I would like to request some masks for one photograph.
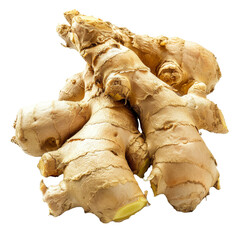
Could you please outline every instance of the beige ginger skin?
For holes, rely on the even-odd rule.
[[[211,92],[221,75],[216,59],[212,53],[195,43],[176,38],[140,36],[132,33],[125,28],[120,28],[96,18],[82,15],[75,10],[64,13],[69,25],[59,25],[57,31],[66,42],[66,47],[77,49],[88,64],[83,73],[76,74],[67,80],[65,87],[60,91],[59,100],[38,104],[20,110],[14,125],[16,134],[11,141],[18,144],[27,154],[41,157],[38,166],[43,177],[65,175],[59,185],[46,187],[42,180],[40,187],[43,193],[43,199],[49,206],[50,214],[57,216],[74,207],[82,207],[84,211],[94,213],[102,222],[119,221],[126,219],[147,205],[146,194],[143,194],[136,181],[133,174],[143,177],[150,160],[153,166],[149,179],[155,195],[164,194],[175,209],[184,212],[193,211],[213,186],[219,189],[219,174],[216,167],[216,161],[202,139],[198,130],[202,128],[212,132],[224,133],[228,131],[222,113],[216,105],[205,97]],[[139,133],[135,114],[129,109],[128,102],[140,118],[143,134]]]
[[[206,93],[209,93],[213,91],[216,84],[220,80],[221,74],[218,64],[214,55],[209,51],[198,44],[175,37],[174,38],[160,37],[155,38],[147,36],[136,35],[123,28],[123,30],[118,32],[122,34],[124,45],[134,51],[146,66],[150,68],[151,72],[163,81],[172,86],[174,90],[181,94],[186,94],[188,90],[193,84],[204,83],[206,86]]]
[[[82,15],[74,10],[64,14],[70,25],[60,25],[57,31],[66,42],[66,46],[76,49],[93,69],[95,81],[99,87],[104,89],[106,95],[110,95],[115,100],[127,99],[139,117],[148,148],[153,167],[152,171],[149,177],[154,194],[164,194],[175,209],[185,212],[193,211],[196,207],[207,194],[212,186],[219,188],[219,174],[216,167],[216,161],[199,134],[198,129],[202,128],[213,132],[224,133],[228,131],[222,114],[217,105],[206,98],[206,94],[212,90],[220,75],[219,69],[214,59],[213,68],[216,74],[210,79],[198,78],[185,89],[185,81],[183,77],[180,83],[171,86],[158,79],[151,71],[151,63],[143,63],[142,58],[129,48],[122,45],[112,37],[112,25],[95,18]],[[191,73],[200,76],[199,69],[205,70],[206,61],[201,64]],[[191,66],[191,58],[184,58],[184,66]],[[199,47],[197,51],[202,52],[197,55],[200,60],[206,51]],[[176,50],[175,59],[180,57]],[[187,95],[181,96],[175,92],[181,93]]]
[[[205,84],[206,92],[207,94],[213,91],[216,84],[219,80],[221,76],[221,72],[215,57],[212,53],[198,44],[193,42],[184,40],[176,37],[170,38],[164,36],[156,37],[152,37],[145,35],[138,35],[131,32],[126,28],[120,28],[108,22],[104,22],[100,19],[95,19],[97,18],[82,15],[82,19],[84,18],[92,24],[97,24],[96,27],[101,29],[100,34],[104,34],[103,39],[111,38],[119,43],[135,52],[144,64],[149,67],[151,72],[163,81],[172,86],[174,90],[181,94],[186,94],[191,86],[200,82]],[[79,13],[76,9],[65,13],[66,18],[70,24],[74,16],[78,17]],[[83,49],[89,46],[96,40],[100,43],[102,37],[95,35],[96,39],[85,39]],[[71,42],[67,41],[67,46],[71,46]],[[70,26],[65,25],[66,31]]]
[[[65,175],[59,185],[47,187],[41,181],[41,187],[44,201],[48,203],[51,215],[57,216],[74,207],[82,207],[85,212],[93,212],[102,222],[121,221],[129,217],[147,205],[146,199],[133,175],[135,173],[142,177],[148,167],[149,162],[146,144],[137,129],[137,121],[132,111],[122,103],[114,101],[103,93],[95,84],[92,69],[88,66],[85,71],[68,79],[67,83],[60,93],[59,101],[40,104],[20,110],[15,123],[16,135],[13,139],[26,152],[34,156],[41,156],[38,166],[43,177]]]

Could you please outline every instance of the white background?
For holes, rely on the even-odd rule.
[[[212,0],[190,1],[181,0],[137,1],[126,0],[116,1],[97,0],[87,1],[45,1],[10,0],[1,2],[0,7],[0,54],[1,108],[0,141],[1,155],[0,192],[1,222],[0,239],[7,239],[118,239],[220,239],[240,239],[240,228],[239,223],[240,207],[239,178],[240,158],[239,154],[240,144],[239,137],[240,133],[239,126],[240,81],[239,74],[240,67],[239,6],[237,0],[219,1]],[[119,26],[124,26],[139,34],[147,34],[152,36],[163,35],[170,37],[176,36],[199,43],[213,52],[216,56],[222,72],[222,78],[209,98],[221,108],[225,116],[229,131],[227,135],[215,134],[202,131],[202,136],[218,162],[218,169],[220,173],[221,191],[211,189],[210,194],[192,213],[184,213],[176,212],[168,203],[164,196],[159,196],[154,198],[148,183],[138,180],[143,191],[149,190],[148,199],[151,204],[125,222],[103,224],[92,214],[85,214],[81,208],[73,209],[56,218],[48,215],[48,206],[42,200],[39,184],[42,178],[38,170],[37,165],[39,159],[24,154],[20,148],[9,141],[14,134],[12,125],[18,110],[23,106],[42,101],[57,99],[59,91],[64,84],[66,78],[83,69],[85,64],[77,52],[65,48],[60,45],[61,40],[55,30],[58,23],[66,23],[62,13],[75,8],[84,14],[96,16]],[[57,183],[60,179],[54,178],[45,180],[47,184]]]

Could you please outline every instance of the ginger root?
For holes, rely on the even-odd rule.
[[[152,65],[157,64],[142,58],[141,47],[131,51],[132,46],[125,47],[115,38],[112,25],[94,17],[83,16],[75,10],[64,14],[70,25],[59,25],[57,31],[66,42],[66,46],[77,50],[86,61],[93,68],[95,81],[99,87],[105,89],[105,94],[118,101],[126,98],[139,117],[153,165],[152,171],[149,177],[154,194],[164,194],[175,209],[185,212],[193,211],[205,196],[209,194],[209,190],[212,186],[219,187],[219,174],[216,167],[216,161],[199,134],[198,129],[204,128],[209,131],[225,134],[228,130],[222,113],[215,104],[206,98],[207,93],[211,92],[220,75],[219,68],[212,54],[197,45],[185,49],[188,43],[180,44],[182,48],[176,47],[175,56],[168,51],[164,51],[165,59],[182,59],[181,65],[194,82],[185,87],[189,80],[183,78],[179,83],[168,85],[155,76],[150,70]],[[137,46],[144,46],[144,54],[152,52],[152,45],[155,41],[146,41],[142,39]],[[169,43],[166,38],[166,42],[160,42],[160,47],[166,48]],[[191,61],[200,63],[193,68]],[[156,55],[161,59],[162,55]],[[153,57],[151,53],[149,59]],[[160,68],[165,68],[164,64]]]
[[[83,15],[75,10],[64,13],[69,25],[64,24],[57,27],[57,32],[65,41],[67,47],[77,50],[87,63],[85,71],[74,75],[68,79],[57,100],[24,108],[19,111],[14,126],[17,132],[11,140],[20,146],[25,152],[34,156],[42,156],[37,166],[44,177],[64,175],[63,179],[58,185],[47,187],[42,180],[39,186],[43,194],[43,200],[48,204],[51,215],[57,216],[74,207],[82,207],[84,211],[94,213],[102,222],[121,221],[128,218],[147,205],[146,196],[139,187],[134,174],[142,178],[151,163],[152,170],[148,178],[155,196],[161,194],[165,194],[169,202],[176,210],[186,212],[193,211],[213,186],[219,189],[219,177],[216,161],[199,134],[199,129],[205,129],[212,132],[224,133],[228,131],[222,112],[207,96],[214,88],[221,75],[215,56],[200,45],[177,38],[140,36],[132,33],[125,28],[119,28],[100,19]],[[139,118],[143,134],[138,131],[137,118]]]
[[[82,207],[85,212],[91,212],[98,216],[102,222],[121,221],[129,217],[147,205],[146,197],[142,192],[132,173],[137,173],[141,178],[149,165],[149,161],[146,143],[137,129],[137,121],[131,110],[122,103],[115,102],[96,86],[91,68],[87,67],[85,72],[75,75],[68,80],[66,85],[60,93],[59,100],[48,103],[40,104],[20,110],[15,123],[16,133],[14,140],[25,152],[34,156],[41,156],[38,166],[43,177],[64,175],[63,181],[56,186],[46,187],[42,180],[40,187],[43,193],[43,200],[48,203],[51,215],[57,216],[74,207]],[[77,86],[71,89],[71,84]]]
[[[120,28],[114,25],[109,22],[105,22],[100,19],[83,15],[76,10],[72,10],[67,12],[64,14],[70,25],[77,25],[77,22],[83,22],[88,30],[90,29],[95,32],[90,35],[95,37],[93,38],[78,35],[80,34],[85,34],[82,29],[76,29],[76,31],[72,31],[68,25],[59,25],[58,30],[60,34],[66,41],[66,46],[74,48],[78,50],[83,50],[96,44],[102,43],[108,39],[112,38],[117,42],[135,52],[144,64],[149,67],[151,72],[163,81],[172,86],[174,90],[181,94],[186,94],[191,86],[196,83],[204,83],[206,86],[206,92],[207,94],[213,91],[216,84],[219,80],[221,76],[220,69],[215,56],[209,51],[196,43],[184,40],[176,37],[170,38],[164,36],[154,37],[137,35],[133,33],[126,28]]]

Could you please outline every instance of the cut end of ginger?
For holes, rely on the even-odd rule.
[[[122,221],[129,218],[132,215],[136,213],[142,209],[142,208],[146,206],[148,202],[147,202],[146,198],[140,197],[137,201],[130,203],[124,206],[117,210],[117,211],[113,219],[113,221],[118,222]]]

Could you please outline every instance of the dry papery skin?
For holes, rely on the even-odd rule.
[[[43,177],[65,175],[59,185],[47,187],[42,180],[41,185],[44,201],[48,203],[51,215],[57,216],[74,207],[82,207],[85,212],[91,212],[98,216],[102,222],[121,221],[129,217],[147,205],[146,194],[143,194],[134,177],[134,172],[142,178],[149,165],[149,161],[146,143],[139,132],[135,115],[124,103],[114,101],[95,85],[92,69],[88,67],[83,73],[76,74],[67,80],[66,85],[60,93],[59,100],[28,107],[20,110],[15,123],[16,135],[13,139],[25,152],[34,156],[41,156],[38,166]]]
[[[209,51],[198,44],[193,42],[184,40],[177,37],[169,38],[165,36],[153,37],[145,35],[138,35],[133,33],[126,28],[120,28],[112,24],[93,17],[80,14],[76,9],[65,13],[66,20],[74,27],[78,22],[84,23],[85,27],[81,31],[95,31],[90,35],[94,38],[89,38],[85,35],[81,37],[79,30],[75,31],[71,31],[70,26],[66,25],[59,26],[58,30],[63,37],[65,38],[67,46],[83,50],[96,44],[100,44],[111,38],[122,45],[134,51],[145,65],[150,68],[151,72],[163,81],[172,86],[174,90],[181,94],[186,94],[191,86],[195,83],[201,82],[205,84],[207,94],[213,91],[215,84],[219,81],[221,74],[218,64],[214,55]],[[79,37],[82,45],[79,47],[78,38]],[[77,42],[72,43],[70,39],[75,39]],[[66,35],[70,32],[70,36]]]
[[[154,194],[165,194],[171,205],[177,210],[185,212],[193,211],[205,196],[209,194],[209,189],[213,186],[219,189],[219,174],[216,167],[216,161],[199,134],[199,129],[205,129],[212,132],[221,133],[226,133],[228,130],[222,113],[216,105],[205,97],[212,91],[221,74],[214,55],[199,45],[176,38],[172,39],[164,38],[154,38],[135,35],[124,29],[118,28],[109,23],[96,18],[83,15],[74,10],[65,13],[66,18],[70,25],[59,25],[57,31],[66,42],[66,46],[78,50],[94,73],[93,78],[99,89],[103,89],[106,95],[111,96],[115,101],[127,100],[139,117],[148,148],[149,154],[153,167],[149,178]]]

